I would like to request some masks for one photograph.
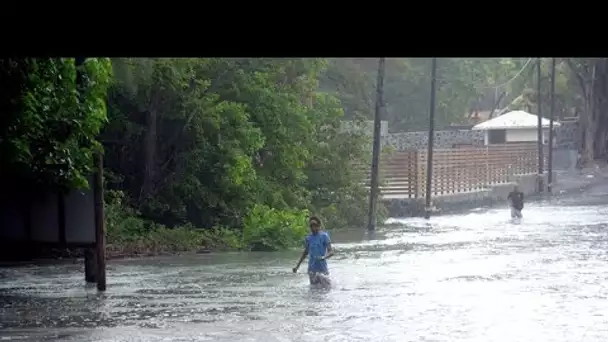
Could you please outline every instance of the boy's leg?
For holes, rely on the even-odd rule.
[[[308,273],[309,277],[310,284],[314,284],[318,283],[318,278],[316,272],[312,272],[312,271]]]
[[[318,284],[323,282],[325,277],[326,279],[327,278],[329,274],[328,268],[326,264],[322,263],[323,264],[318,264],[313,267],[309,268],[308,272],[311,285],[312,284]]]
[[[320,284],[326,286],[331,284],[331,283],[328,272],[323,274],[318,274],[317,278],[318,284]]]
[[[309,272],[309,280],[311,285],[322,285],[326,286],[331,284],[330,278],[329,277],[329,273],[317,272]]]

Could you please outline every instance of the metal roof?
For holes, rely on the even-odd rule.
[[[524,111],[511,111],[490,120],[481,123],[474,126],[471,130],[483,130],[506,129],[517,129],[538,128],[538,116]],[[550,126],[550,119],[542,118],[541,124],[544,129]],[[560,126],[560,123],[554,120],[553,125],[556,127]]]

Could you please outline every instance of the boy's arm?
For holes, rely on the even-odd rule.
[[[307,244],[297,264],[292,270],[295,273],[297,273],[297,271],[299,268],[301,264],[308,254],[308,246]]]
[[[327,242],[327,247],[325,256],[322,257],[322,259],[328,259],[332,256],[334,255],[334,251],[329,236],[326,236],[327,239],[326,244]]]
[[[323,258],[324,259],[328,259],[334,255],[334,251],[332,246],[330,241],[329,243],[328,241],[327,252]]]

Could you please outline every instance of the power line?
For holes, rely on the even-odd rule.
[[[508,85],[518,77],[526,68],[529,64],[533,58],[529,58],[524,65],[512,78],[505,82],[501,84],[497,85],[473,85],[474,88],[481,89],[499,89],[504,87]],[[440,79],[443,81],[447,82],[451,82],[450,80],[444,79]]]
[[[506,86],[514,80],[523,72],[530,62],[531,62],[532,58],[529,58],[522,68],[517,72],[515,76],[514,76],[509,80],[508,81],[496,86],[489,86],[477,87],[476,85],[476,88],[489,89],[493,88],[498,89]]]

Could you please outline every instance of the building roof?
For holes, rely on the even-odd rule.
[[[538,116],[524,111],[511,111],[490,120],[481,123],[474,126],[471,130],[482,130],[505,129],[515,129],[538,128]],[[541,123],[542,127],[549,127],[550,123],[550,119],[542,118]],[[553,125],[556,127],[560,126],[560,123],[554,120]]]

